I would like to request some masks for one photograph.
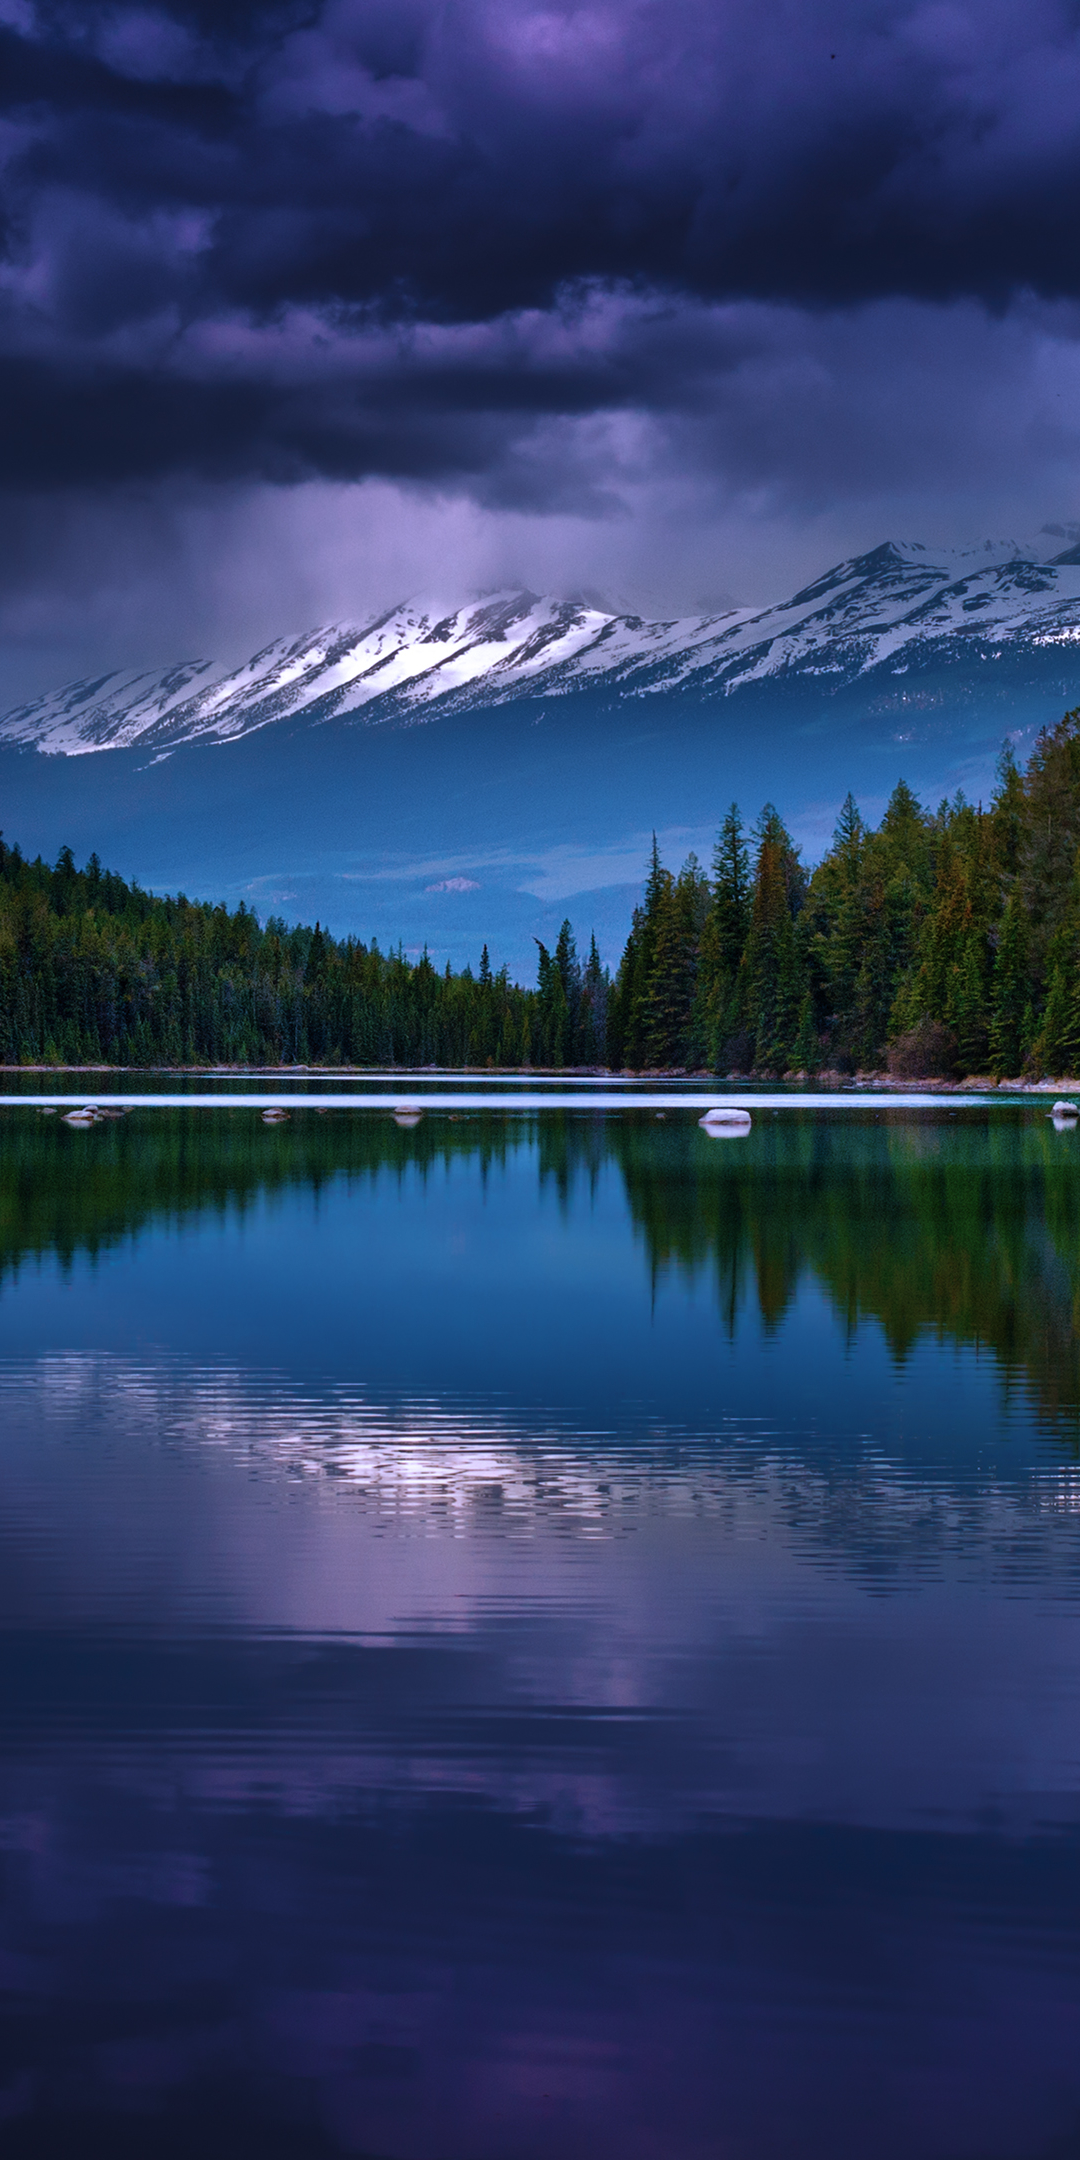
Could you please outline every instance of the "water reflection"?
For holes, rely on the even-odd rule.
[[[898,1361],[926,1336],[993,1353],[1007,1394],[1020,1385],[1042,1421],[1074,1439],[1080,1429],[1080,1151],[1075,1133],[1056,1133],[1040,1109],[931,1117],[771,1115],[736,1149],[712,1145],[690,1117],[660,1124],[646,1116],[428,1116],[413,1130],[376,1116],[303,1114],[276,1132],[245,1112],[138,1114],[85,1135],[14,1112],[0,1129],[0,1285],[29,1259],[54,1255],[68,1268],[79,1254],[96,1256],[156,1223],[243,1216],[265,1197],[303,1189],[316,1198],[332,1186],[359,1193],[383,1181],[427,1183],[456,1163],[469,1165],[482,1185],[524,1161],[563,1205],[595,1197],[604,1172],[618,1175],[653,1281],[709,1279],[729,1338],[753,1308],[769,1332],[777,1332],[804,1278],[813,1277],[850,1330],[875,1320]]]
[[[1080,2134],[1080,1472],[1075,1461],[1079,1153],[1034,1113],[932,1121],[761,1119],[738,1148],[716,1147],[690,1118],[327,1119],[298,1115],[283,1129],[234,1113],[141,1114],[82,1133],[14,1114],[0,1126],[0,2107],[5,2153],[419,2160],[864,2160],[1064,2160]]]

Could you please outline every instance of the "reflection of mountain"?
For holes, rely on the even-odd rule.
[[[214,1211],[244,1211],[267,1192],[389,1177],[425,1177],[457,1160],[474,1161],[482,1178],[533,1148],[540,1180],[554,1185],[571,1214],[603,1172],[617,1167],[653,1273],[712,1271],[725,1326],[732,1335],[751,1312],[779,1330],[801,1277],[816,1278],[852,1329],[875,1319],[899,1359],[924,1335],[991,1352],[1006,1381],[1029,1389],[1039,1415],[1061,1430],[1080,1430],[1080,1153],[1042,1119],[995,1110],[989,1118],[827,1120],[787,1114],[758,1122],[749,1141],[733,1146],[708,1141],[691,1121],[544,1116],[535,1122],[493,1113],[454,1121],[429,1115],[415,1130],[399,1130],[387,1116],[298,1114],[286,1128],[267,1128],[247,1112],[139,1114],[83,1135],[22,1112],[9,1115],[0,1139],[0,1280],[29,1256],[95,1254],[152,1224]]]

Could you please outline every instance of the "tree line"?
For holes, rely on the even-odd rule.
[[[313,928],[201,902],[152,895],[89,861],[81,872],[66,848],[52,867],[0,842],[0,1061],[122,1065],[321,1064],[519,1068],[572,1066],[774,1074],[890,1068],[900,1076],[1080,1072],[1080,707],[1041,735],[1024,770],[1006,747],[991,804],[974,806],[959,795],[930,811],[900,782],[877,828],[869,827],[849,794],[826,856],[812,872],[771,804],[748,832],[736,804],[725,815],[709,875],[692,854],[677,874],[664,867],[655,842],[644,893],[613,981],[593,940],[583,962],[568,920],[551,950],[538,941],[538,981],[526,988],[491,967],[486,945],[475,974]]]
[[[594,941],[583,964],[567,922],[553,951],[540,945],[538,985],[529,990],[511,981],[506,967],[493,972],[485,945],[477,971],[437,969],[425,953],[416,961],[355,938],[336,940],[320,925],[290,927],[278,917],[261,924],[252,910],[156,896],[104,869],[95,854],[81,871],[66,847],[53,867],[0,840],[0,1062],[176,1066],[217,1063],[557,1067],[569,1063],[601,1064],[605,1058],[608,979]]]
[[[676,876],[662,865],[657,848],[608,1005],[607,1055],[614,1067],[776,1074],[889,1067],[898,1075],[1080,1073],[1080,712],[1079,708],[1042,733],[1024,770],[1006,745],[990,806],[973,806],[960,794],[930,811],[900,782],[878,827],[871,830],[849,794],[827,853],[811,874],[771,804],[749,835],[734,804],[724,820],[709,878],[692,855]]]

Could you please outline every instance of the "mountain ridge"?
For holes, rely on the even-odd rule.
[[[889,541],[834,565],[787,599],[767,606],[660,619],[607,610],[591,598],[560,599],[513,587],[455,603],[410,599],[364,622],[336,622],[272,641],[233,669],[204,659],[83,678],[0,715],[0,743],[66,758],[136,748],[159,758],[190,742],[229,744],[257,731],[282,725],[411,726],[465,711],[587,694],[606,702],[658,698],[725,702],[755,684],[829,697],[862,685],[871,697],[940,668],[979,676],[1005,660],[1037,666],[1080,649],[1080,543],[1058,530],[1072,544],[1055,552],[1009,541],[954,552]]]
[[[624,941],[654,829],[670,862],[693,848],[704,861],[733,798],[751,821],[763,801],[774,803],[811,862],[824,851],[846,789],[876,819],[899,778],[927,801],[990,798],[1003,737],[1024,757],[1039,733],[1080,700],[1080,533],[1063,530],[1027,544],[1008,541],[952,552],[896,542],[845,559],[776,604],[653,621],[582,595],[546,599],[521,587],[461,600],[409,601],[366,620],[274,640],[239,668],[192,658],[169,668],[93,676],[0,718],[0,825],[29,852],[98,854],[139,884],[288,914],[474,967],[484,939],[527,980],[535,969],[536,938],[551,946],[568,911],[614,961]]]

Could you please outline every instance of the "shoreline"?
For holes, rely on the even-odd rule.
[[[945,1095],[998,1093],[1039,1095],[1063,1091],[1080,1092],[1080,1077],[1067,1075],[1034,1079],[967,1075],[958,1079],[910,1076],[902,1079],[886,1072],[861,1071],[845,1075],[829,1068],[816,1075],[803,1072],[785,1079],[771,1074],[717,1073],[679,1069],[615,1070],[595,1066],[559,1067],[381,1067],[307,1064],[265,1066],[230,1064],[133,1066],[44,1063],[0,1066],[2,1077],[45,1078],[71,1076],[92,1078],[263,1079],[282,1081],[305,1078],[348,1080],[446,1080],[496,1083],[512,1080],[549,1085],[564,1080],[616,1084],[627,1081],[645,1087],[678,1082],[721,1090],[811,1089],[818,1092],[928,1093]]]

